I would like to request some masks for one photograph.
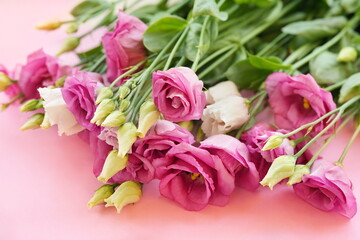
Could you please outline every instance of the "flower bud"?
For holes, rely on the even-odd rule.
[[[11,84],[11,80],[8,75],[7,75],[4,73],[0,72],[0,92],[5,91]]]
[[[19,129],[22,131],[31,129],[35,129],[40,128],[40,126],[42,123],[44,119],[44,114],[42,113],[37,113],[30,117],[26,123]]]
[[[197,130],[195,138],[196,142],[200,142],[204,140],[205,136],[205,134],[201,128],[199,127]]]
[[[137,137],[137,129],[135,125],[131,122],[127,122],[118,129],[117,135],[119,147],[118,150],[118,156],[120,157],[124,157],[128,152],[131,148],[134,142],[136,141]]]
[[[94,117],[91,119],[91,123],[95,123],[98,125],[111,113],[113,112],[116,107],[115,103],[113,100],[109,99],[104,99],[97,107],[96,112],[95,110]]]
[[[96,104],[98,104],[102,102],[103,100],[111,98],[113,96],[113,92],[111,88],[109,87],[104,87],[100,89],[97,96],[96,100]]]
[[[276,148],[280,146],[281,145],[283,141],[283,137],[280,135],[272,135],[274,136],[270,136],[267,140],[263,148],[262,147],[262,151],[271,150]]]
[[[127,164],[128,160],[128,156],[126,155],[123,157],[119,157],[118,154],[118,150],[113,150],[109,152],[104,164],[103,168],[100,174],[97,179],[102,182],[106,182],[117,173],[125,168]]]
[[[36,29],[41,30],[45,30],[50,31],[58,29],[62,24],[62,22],[58,20],[56,20],[52,21],[46,22],[42,24],[36,26]]]
[[[120,127],[126,121],[126,117],[124,113],[118,110],[116,110],[109,114],[102,123],[101,126],[108,127]]]
[[[160,113],[155,105],[153,100],[148,100],[142,104],[140,108],[139,115],[138,130],[137,132],[139,137],[141,138],[145,137],[146,134],[151,127],[152,126],[156,123],[160,116]]]
[[[116,184],[105,184],[96,190],[94,195],[93,196],[89,201],[87,205],[89,209],[93,208],[95,206],[105,202],[104,200],[110,197],[115,191],[115,188],[120,184],[114,183]]]
[[[295,167],[293,175],[289,177],[289,179],[287,183],[288,186],[290,186],[294,184],[299,183],[302,181],[302,177],[305,175],[310,174],[310,169],[307,165],[303,165],[297,164]]]
[[[23,112],[34,111],[38,109],[43,108],[43,104],[42,103],[43,101],[39,99],[32,99],[27,101],[20,107],[20,111]]]
[[[345,47],[341,49],[337,57],[337,61],[342,62],[352,62],[356,60],[357,58],[357,52],[355,48],[351,47]]]
[[[119,87],[119,99],[122,100],[128,96],[128,95],[131,91],[129,87],[125,85],[123,85]]]
[[[104,207],[115,206],[119,214],[123,207],[129,204],[135,203],[139,201],[142,194],[141,185],[138,183],[134,181],[125,181],[127,182],[122,183],[110,197],[104,200],[107,204]]]
[[[41,126],[40,124],[41,129],[45,130],[50,128],[51,126],[51,124],[47,113],[45,111],[43,122],[42,120]]]
[[[64,87],[65,81],[67,77],[68,76],[62,76],[64,77],[60,77],[57,81],[56,79],[55,86],[59,88],[60,87]]]
[[[78,30],[79,25],[78,24],[74,22],[75,23],[70,23],[66,30],[67,33],[69,34],[76,33]]]
[[[122,101],[121,99],[119,110],[123,112],[124,111],[129,107],[130,103],[131,102],[127,99],[123,99]]]
[[[179,126],[183,128],[188,130],[190,132],[193,130],[194,126],[193,122],[191,121],[185,121],[178,123]]]
[[[80,43],[80,38],[76,37],[77,36],[73,36],[68,38],[67,38],[62,46],[60,50],[56,55],[57,56],[58,56],[66,52],[68,52],[72,51],[76,49]]]
[[[296,158],[292,155],[282,155],[275,159],[269,169],[266,175],[260,183],[260,184],[264,186],[268,186],[272,190],[275,185],[284,179],[285,179],[293,175],[296,161]]]

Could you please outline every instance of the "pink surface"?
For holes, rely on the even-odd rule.
[[[157,189],[158,182],[144,186],[144,196],[138,204],[126,207],[120,215],[112,208],[97,207],[91,210],[87,209],[86,204],[93,191],[100,185],[92,175],[91,156],[88,146],[76,137],[57,137],[56,129],[19,132],[19,127],[25,122],[27,115],[19,113],[17,108],[13,107],[0,114],[0,168],[2,173],[0,177],[0,239],[34,239],[38,240],[59,239],[196,239],[352,239],[360,239],[360,213],[349,221],[340,215],[322,212],[312,207],[295,196],[291,188],[277,187],[274,192],[264,188],[252,193],[238,189],[233,194],[230,204],[223,208],[211,206],[200,212],[188,212],[160,196]],[[11,68],[17,63],[24,63],[27,54],[43,46],[47,52],[52,54],[56,52],[65,36],[60,31],[51,33],[38,32],[32,27],[40,22],[56,17],[65,17],[75,0],[53,0],[50,5],[48,0],[12,0],[0,2],[0,27],[1,31],[0,46],[0,62]],[[345,161],[345,168],[354,185],[356,198],[360,199],[360,162],[358,157],[360,153],[360,139],[357,138]],[[336,161],[352,132],[349,128],[342,132],[324,153],[324,157]]]

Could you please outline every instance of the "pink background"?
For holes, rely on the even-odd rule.
[[[312,207],[295,196],[290,188],[278,187],[272,192],[266,188],[253,192],[237,189],[233,195],[230,204],[223,208],[210,206],[199,212],[188,212],[160,196],[157,189],[157,182],[144,186],[144,196],[138,204],[126,207],[120,215],[112,208],[97,207],[91,210],[87,209],[86,204],[92,193],[100,185],[92,174],[92,158],[88,146],[75,136],[69,137],[57,137],[56,129],[19,132],[19,127],[26,121],[27,115],[19,113],[15,106],[0,114],[0,239],[34,239],[38,240],[59,239],[179,239],[304,239],[360,239],[360,213],[349,221],[340,215],[322,212]],[[51,54],[56,52],[65,36],[64,29],[49,33],[37,31],[33,28],[38,23],[58,17],[64,19],[68,18],[67,13],[76,0],[7,0],[0,0],[0,7],[0,62],[12,69],[16,63],[25,63],[27,54],[41,47]],[[360,163],[359,159],[360,149],[359,137],[355,142],[345,161],[345,168],[355,187],[355,195],[360,199]],[[349,128],[343,131],[324,153],[325,158],[336,161],[351,134],[353,129]]]

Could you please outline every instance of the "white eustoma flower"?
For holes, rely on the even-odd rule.
[[[248,107],[244,98],[237,96],[229,96],[217,102],[206,107],[201,118],[203,122],[201,127],[206,136],[210,136],[218,134],[223,134],[231,131],[238,128],[248,120],[249,116]]]
[[[61,89],[59,88],[52,89],[48,88],[39,88],[38,90],[41,96],[44,100],[43,104],[45,111],[47,117],[51,125],[58,125],[58,133],[60,136],[65,133],[66,135],[70,135],[75,134],[83,130],[85,128],[78,124],[74,116],[67,108],[67,106],[62,96]]]
[[[237,96],[241,97],[241,95],[235,83],[231,81],[223,81],[225,82],[221,82],[212,87],[211,87],[205,92],[206,96],[206,103],[209,104],[213,104],[229,96]]]

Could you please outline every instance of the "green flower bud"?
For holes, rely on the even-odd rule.
[[[142,194],[142,190],[140,184],[134,181],[127,181],[123,183],[122,183],[110,197],[104,200],[106,203],[105,207],[114,206],[119,214],[123,207],[129,204],[135,203],[139,201]]]
[[[11,84],[11,80],[8,75],[4,74],[5,73],[0,72],[0,92],[5,91]]]
[[[125,85],[123,85],[119,87],[119,99],[122,100],[126,98],[131,91],[129,87]]]
[[[78,30],[79,25],[78,24],[74,22],[74,23],[69,24],[69,25],[66,30],[67,33],[69,34],[76,33]]]
[[[129,107],[130,103],[131,102],[127,99],[123,99],[122,101],[121,99],[119,110],[123,112]]]
[[[62,22],[58,20],[54,20],[54,21],[45,22],[45,23],[37,25],[35,29],[42,30],[50,31],[58,29],[62,24]]]
[[[105,99],[98,105],[93,117],[90,122],[93,123],[97,123],[95,124],[100,125],[104,120],[107,116],[115,110],[116,106],[114,101],[110,99]]]
[[[191,121],[185,121],[178,123],[179,126],[183,128],[188,130],[190,132],[193,130],[194,126],[193,122]]]
[[[59,87],[63,87],[65,83],[65,81],[67,77],[68,76],[62,76],[64,77],[60,77],[57,81],[56,79],[55,86],[59,88]]]
[[[108,115],[102,123],[101,125],[105,127],[120,127],[124,122],[125,124],[126,119],[126,115],[122,112],[118,110],[115,111]]]
[[[22,131],[31,129],[35,129],[40,128],[40,126],[42,123],[44,119],[44,114],[40,113],[37,113],[30,117],[26,123],[19,129]]]
[[[139,115],[138,129],[137,133],[140,138],[143,138],[151,127],[152,126],[156,123],[160,116],[160,113],[155,105],[153,100],[148,100],[142,104],[140,108]]]
[[[87,205],[89,209],[93,208],[95,206],[105,202],[104,200],[110,197],[115,191],[115,188],[120,184],[114,183],[116,184],[105,184],[96,190],[94,195],[93,196],[89,201]]]
[[[284,138],[282,136],[278,135],[275,135],[271,136],[267,139],[265,144],[263,148],[262,147],[262,151],[270,150],[274,149],[278,147],[282,144]]]
[[[102,182],[106,182],[117,173],[125,168],[127,164],[128,160],[128,156],[126,155],[123,157],[119,157],[118,154],[118,150],[113,150],[109,152],[104,164],[103,168],[100,174],[97,179]]]
[[[56,55],[57,56],[58,56],[66,52],[69,52],[74,50],[79,46],[80,42],[80,38],[79,38],[75,36],[70,36],[72,37],[67,38],[62,46],[60,50]]]
[[[51,126],[51,124],[48,117],[48,114],[45,112],[43,121],[40,126],[41,128],[41,129],[45,130],[50,128]]]
[[[260,184],[264,186],[268,186],[272,190],[275,185],[284,179],[285,179],[293,175],[295,167],[296,159],[293,155],[284,155],[275,159],[272,164],[266,175],[260,183]]]
[[[200,126],[197,130],[195,138],[196,142],[202,142],[200,141],[204,140],[205,136],[205,134],[201,128]]]
[[[305,175],[310,174],[310,169],[307,165],[303,165],[297,164],[295,167],[293,175],[289,177],[289,179],[287,183],[288,186],[290,186],[294,184],[299,183],[302,181],[302,177]]]
[[[96,103],[97,104],[101,103],[103,100],[111,98],[113,96],[113,92],[111,88],[109,87],[104,87],[100,89],[97,96]]]
[[[125,156],[131,148],[134,142],[136,141],[137,137],[137,129],[135,125],[131,122],[127,122],[118,129],[117,135],[119,147],[118,152],[118,156],[121,157],[125,157]]]
[[[34,111],[38,109],[43,108],[42,101],[43,103],[43,101],[39,99],[32,99],[27,101],[20,107],[20,111],[23,112]]]
[[[351,47],[345,47],[341,49],[337,57],[337,61],[342,62],[352,62],[356,60],[357,58],[357,52],[355,48]]]

